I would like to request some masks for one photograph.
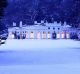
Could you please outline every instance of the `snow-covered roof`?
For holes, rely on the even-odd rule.
[[[19,26],[20,27],[15,27],[15,29],[21,28],[22,27],[28,29],[41,29],[39,28],[46,29],[48,27],[66,27],[64,28],[69,27],[67,28],[72,27],[66,24],[68,23],[64,22],[63,26],[62,26],[60,21],[59,23],[55,21],[54,23],[50,23],[42,21],[41,22],[41,23],[36,22],[38,21],[34,21],[34,25],[23,25],[22,21],[20,21]],[[14,25],[15,25],[14,21],[13,24]],[[14,26],[13,25],[13,27],[14,27]]]

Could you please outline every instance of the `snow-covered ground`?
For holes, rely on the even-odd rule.
[[[62,48],[80,48],[80,41],[68,40],[63,40],[65,39],[61,40],[63,39],[59,40],[40,40],[34,39],[36,40],[32,39],[33,40],[29,39],[31,40],[26,39],[24,40],[20,40],[8,39],[7,41],[6,39],[6,44],[4,44],[0,46],[0,50],[17,50],[15,51],[20,50],[18,51],[23,50],[34,50],[38,51],[39,50],[44,50],[42,49],[46,50],[48,49],[59,48],[57,49]],[[59,50],[58,49],[58,51],[59,51]]]
[[[80,74],[80,41],[70,40],[12,40],[8,39],[6,42],[6,44],[0,46],[0,74]]]

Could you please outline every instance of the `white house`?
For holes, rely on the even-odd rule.
[[[13,23],[13,27],[9,28],[8,31],[9,33],[8,38],[12,39],[16,38],[14,39],[66,39],[64,38],[69,39],[70,37],[70,33],[72,32],[76,33],[76,30],[73,30],[70,26],[66,24],[66,23],[65,21],[63,25],[62,26],[60,21],[60,23],[55,22],[53,23],[47,23],[49,22],[44,23],[44,21],[41,21],[41,23],[39,23],[36,21],[33,23],[35,24],[30,26],[30,25],[23,26],[22,21],[20,21],[19,27],[16,27],[16,23]]]

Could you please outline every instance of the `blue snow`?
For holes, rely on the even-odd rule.
[[[80,74],[80,41],[68,40],[18,40],[20,41],[16,40],[9,40],[5,42],[7,43],[5,44],[0,46],[0,74]],[[21,42],[22,44],[19,43]]]

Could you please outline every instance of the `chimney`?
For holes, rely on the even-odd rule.
[[[22,25],[22,21],[21,20],[19,26],[21,29]]]

